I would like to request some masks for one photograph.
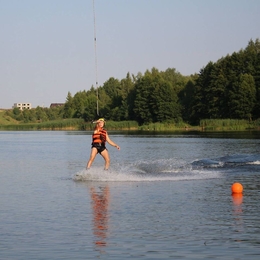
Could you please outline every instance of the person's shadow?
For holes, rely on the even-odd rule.
[[[109,216],[108,212],[109,204],[109,199],[110,195],[109,192],[109,188],[110,187],[107,186],[103,187],[98,187],[100,188],[91,187],[90,191],[91,193],[91,200],[93,211],[93,233],[95,237],[96,238],[94,242],[97,246],[101,247],[106,246],[107,242],[106,241],[108,231],[109,223]]]

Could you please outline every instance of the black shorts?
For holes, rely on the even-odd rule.
[[[106,151],[106,149],[105,145],[97,143],[98,144],[93,143],[95,144],[92,144],[92,148],[96,148],[99,154],[101,154],[105,149]]]

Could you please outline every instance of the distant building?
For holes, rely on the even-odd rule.
[[[62,106],[65,104],[63,103],[51,103],[50,108]]]
[[[32,108],[31,103],[14,103],[13,107],[11,108],[19,108],[20,110],[31,109]]]

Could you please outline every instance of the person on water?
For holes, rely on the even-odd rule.
[[[92,136],[92,145],[90,157],[86,167],[86,170],[90,168],[95,158],[98,153],[104,158],[105,162],[105,170],[108,170],[110,163],[110,159],[108,151],[106,147],[106,142],[107,142],[112,146],[116,147],[119,151],[120,147],[109,138],[107,131],[103,128],[105,124],[105,122],[104,118],[101,118],[96,121],[96,125]]]

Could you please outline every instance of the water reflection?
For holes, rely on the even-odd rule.
[[[243,194],[241,193],[234,193],[233,195],[232,193],[233,207],[233,214],[234,218],[235,230],[237,232],[242,232],[243,230],[243,211],[242,207],[243,203]],[[237,241],[241,241],[239,240],[234,240]]]
[[[243,194],[241,193],[233,193],[232,196],[234,208],[236,213],[242,213],[242,209],[241,205],[243,202]]]
[[[109,202],[110,194],[108,185],[104,187],[100,187],[96,188],[95,187],[91,187],[90,191],[91,195],[91,200],[93,212],[93,233],[95,237],[95,241],[94,242],[98,247],[102,247],[106,246],[106,240],[109,227],[109,213],[108,215]]]

